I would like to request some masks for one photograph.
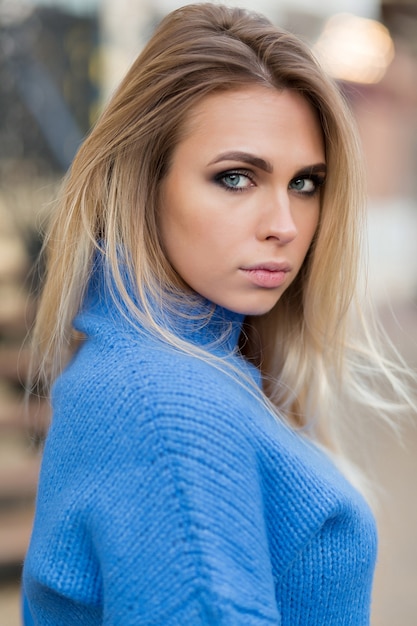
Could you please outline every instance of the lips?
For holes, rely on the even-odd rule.
[[[279,287],[285,283],[289,272],[291,271],[291,267],[286,263],[280,263],[270,262],[241,268],[241,270],[244,274],[255,286],[271,289]]]
[[[285,262],[280,263],[274,262],[266,262],[268,263],[263,263],[251,266],[245,266],[240,269],[247,271],[253,271],[264,270],[272,272],[278,271],[290,272],[291,268],[289,264]]]

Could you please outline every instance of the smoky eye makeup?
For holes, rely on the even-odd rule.
[[[292,179],[289,184],[289,189],[290,189],[300,194],[308,197],[313,196],[317,193],[324,184],[326,177],[324,173],[322,174],[317,174],[297,176]]]
[[[288,186],[288,188],[304,196],[308,197],[313,196],[320,191],[326,181],[327,167],[325,163],[320,163],[304,168],[297,172],[295,176],[291,180]]]
[[[249,188],[254,186],[254,173],[246,169],[234,168],[223,171],[215,175],[213,179],[215,183],[227,191],[238,192],[244,191]]]
[[[288,189],[297,193],[302,196],[307,197],[314,196],[324,184],[326,179],[326,167],[325,163],[319,163],[314,165],[300,169],[290,181],[288,185]],[[254,172],[250,169],[240,167],[236,167],[220,171],[212,177],[213,182],[226,191],[237,192],[242,192],[252,187],[256,186]],[[270,169],[264,171],[270,172]]]

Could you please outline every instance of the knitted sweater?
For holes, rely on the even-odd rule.
[[[215,354],[242,372],[241,380],[206,361],[173,348],[146,331],[131,328],[106,293],[102,281],[94,281],[84,309],[75,324],[88,338],[56,383],[52,393],[53,417],[44,452],[34,526],[23,574],[24,625],[193,626],[363,626],[369,624],[370,597],[376,553],[376,526],[367,505],[320,449],[273,417],[243,381],[248,375],[259,385],[259,374],[235,350],[243,317],[217,307],[206,326],[195,315],[182,318],[178,330],[182,338]]]

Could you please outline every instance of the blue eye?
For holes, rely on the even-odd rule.
[[[234,191],[243,191],[249,187],[253,186],[253,182],[249,174],[250,173],[235,171],[228,171],[218,174],[215,178],[215,182],[217,183],[227,190]]]
[[[310,176],[308,177],[301,177],[295,178],[289,183],[289,188],[303,195],[310,196],[314,195],[324,183],[324,177],[320,176]]]
[[[243,177],[239,174],[232,174],[225,175],[223,179],[226,184],[231,187],[242,187],[244,183]]]

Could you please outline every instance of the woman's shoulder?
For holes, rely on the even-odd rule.
[[[240,358],[231,356],[222,358],[192,348],[188,351],[177,348],[147,332],[127,333],[122,330],[110,331],[108,326],[101,326],[99,332],[87,339],[54,387],[53,398],[55,408],[72,398],[72,406],[86,403],[99,407],[102,415],[118,413],[118,421],[133,412],[138,416],[162,413],[174,415],[179,419],[186,414],[206,417],[212,414],[235,415],[257,389],[250,367]]]
[[[102,338],[95,347],[93,341],[87,341],[55,385],[52,400],[53,415],[47,450],[59,449],[62,456],[68,459],[68,450],[73,451],[74,465],[94,466],[96,458],[111,458],[122,467],[130,459],[141,466],[159,455],[164,457],[168,465],[190,467],[190,457],[217,459],[220,464],[225,456],[237,464],[255,454],[256,445],[252,427],[254,414],[259,408],[242,385],[218,365],[185,353],[146,336],[140,341],[130,342],[120,337],[111,344]]]

